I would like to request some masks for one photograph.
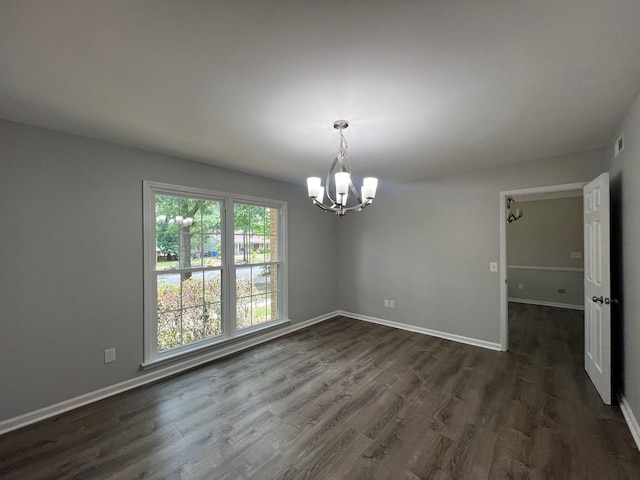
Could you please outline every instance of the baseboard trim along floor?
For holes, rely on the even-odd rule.
[[[640,452],[640,426],[625,396],[620,394],[619,399],[619,404],[623,415],[628,425],[637,447]]]
[[[387,326],[413,332],[432,336],[488,349],[500,351],[502,346],[498,343],[492,342],[454,334],[406,324],[378,318],[344,311],[339,311],[341,315],[355,319]]]
[[[584,305],[578,305],[562,303],[550,302],[538,300],[515,298],[509,297],[507,301],[511,302],[535,305],[553,307],[569,309],[578,310],[584,310]]]

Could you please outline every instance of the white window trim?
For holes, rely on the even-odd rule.
[[[143,224],[144,288],[144,356],[142,367],[147,368],[222,346],[241,338],[291,322],[288,317],[288,271],[287,234],[287,203],[283,201],[156,182],[144,180],[143,185]],[[220,201],[224,215],[224,228],[222,233],[225,240],[221,268],[223,315],[223,335],[199,341],[161,353],[157,349],[157,299],[156,274],[153,269],[156,261],[155,214],[155,194],[182,196]],[[280,270],[279,275],[280,287],[278,298],[280,315],[277,319],[237,331],[235,317],[235,289],[235,267],[233,254],[234,236],[234,203],[252,204],[279,209],[280,215],[278,238],[278,246]]]

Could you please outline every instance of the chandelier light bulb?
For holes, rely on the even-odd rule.
[[[320,196],[319,193],[321,188],[321,179],[318,177],[308,177],[307,180],[308,196],[312,198],[316,198]]]
[[[363,181],[362,194],[363,200],[367,200],[374,199],[375,197],[378,181],[378,179],[373,177],[366,177]]]
[[[339,172],[335,174],[336,194],[337,196],[347,194],[350,182],[351,182],[350,178],[350,174],[347,172]]]

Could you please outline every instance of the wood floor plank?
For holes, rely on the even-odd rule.
[[[214,479],[218,480],[379,479],[640,479],[640,456],[618,407],[603,405],[583,369],[583,320],[581,312],[519,304],[509,305],[510,352],[496,352],[432,337],[340,317],[313,326],[164,381],[118,395],[0,437],[0,476],[3,480],[30,479]]]

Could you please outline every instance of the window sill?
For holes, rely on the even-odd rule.
[[[284,325],[290,324],[290,319],[271,322],[267,324],[249,328],[237,333],[233,338],[223,338],[203,345],[199,345],[189,349],[163,355],[157,358],[144,362],[140,365],[143,370],[150,370],[164,366],[190,358],[213,354],[211,360],[213,360],[250,347],[256,344],[255,339],[266,333],[275,330]]]

